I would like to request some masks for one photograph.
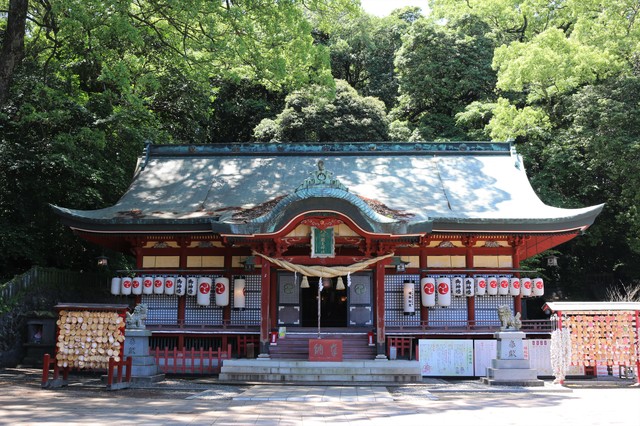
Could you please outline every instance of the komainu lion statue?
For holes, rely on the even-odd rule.
[[[139,304],[134,308],[133,313],[127,312],[126,324],[126,328],[131,329],[145,329],[146,327],[144,322],[147,318],[148,308],[146,304]]]
[[[514,317],[508,305],[503,305],[498,308],[498,314],[501,324],[501,329],[504,330],[512,329],[519,330],[522,325],[519,311]]]

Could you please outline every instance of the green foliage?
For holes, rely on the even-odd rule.
[[[339,141],[347,142],[366,141],[383,141],[388,139],[388,122],[385,111],[384,105],[380,100],[370,97],[362,97],[345,81],[337,80],[334,94],[319,86],[313,86],[304,90],[297,91],[287,96],[284,110],[279,114],[275,120],[265,119],[256,128],[254,132],[255,138],[260,141],[318,142]]]
[[[400,85],[400,95],[397,106],[393,112],[394,118],[409,122],[426,140],[445,139],[469,139],[455,124],[455,115],[464,110],[465,106],[475,101],[483,100],[491,96],[495,83],[495,75],[491,67],[494,44],[492,40],[484,36],[486,26],[476,21],[470,20],[459,21],[446,26],[424,18],[415,22],[403,40],[403,44],[396,57],[396,64]]]

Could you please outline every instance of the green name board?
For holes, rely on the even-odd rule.
[[[312,227],[311,242],[312,250],[311,257],[315,258],[330,257],[335,257],[334,230],[332,227],[323,229]]]

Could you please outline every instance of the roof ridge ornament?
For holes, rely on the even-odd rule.
[[[324,168],[324,161],[319,160],[317,164],[318,169],[310,173],[310,176],[303,181],[303,183],[298,186],[295,191],[296,192],[310,189],[314,187],[321,187],[339,189],[349,193],[348,188],[343,185],[338,179],[333,177],[333,172],[329,171]]]

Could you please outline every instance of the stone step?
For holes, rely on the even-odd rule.
[[[401,383],[421,381],[420,367],[418,361],[378,361],[368,360],[333,362],[313,362],[307,361],[263,359],[253,360],[239,359],[237,360],[225,360],[219,377],[219,381],[236,382],[256,381],[269,382],[390,382]]]

